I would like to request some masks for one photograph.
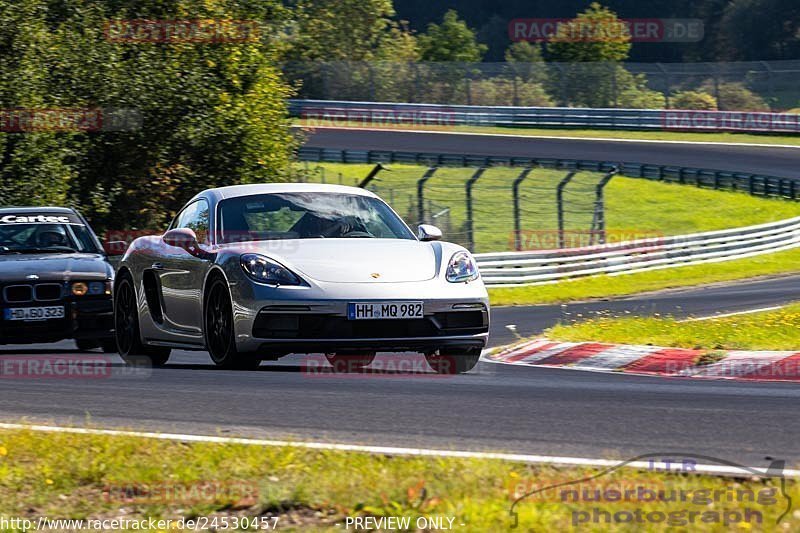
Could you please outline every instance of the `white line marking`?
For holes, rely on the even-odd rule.
[[[89,435],[122,436],[174,441],[283,447],[291,447],[322,450],[335,450],[388,455],[459,458],[472,459],[486,459],[518,462],[578,466],[615,467],[622,461],[576,457],[569,457],[448,450],[417,448],[411,448],[314,442],[270,440],[153,432],[144,432],[116,430],[8,423],[0,423],[0,429],[21,430]],[[723,475],[741,475],[745,471],[739,468],[721,465],[707,464],[698,464],[695,468],[696,473]],[[626,468],[650,469],[652,465],[646,461],[634,461],[625,465]],[[783,470],[786,477],[800,477],[800,470]],[[752,467],[755,471],[766,472],[766,468]]]
[[[679,322],[686,322],[703,321],[734,316],[777,310],[786,306],[780,305],[781,306],[776,306],[753,309],[728,313],[713,315],[702,317],[697,317],[689,318],[678,321]]]
[[[800,149],[800,145],[794,145],[759,143],[708,141],[663,140],[649,139],[628,139],[593,137],[580,137],[533,135],[525,135],[498,133],[490,133],[432,130],[420,130],[393,128],[373,128],[338,126],[313,126],[293,125],[292,127],[306,130],[323,129],[381,132],[390,132],[395,131],[404,133],[470,136],[485,136],[523,139],[527,138],[534,139],[559,140],[594,141],[628,143],[675,144],[700,145],[736,146],[770,148],[779,148]]]

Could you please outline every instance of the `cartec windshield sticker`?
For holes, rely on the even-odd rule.
[[[30,214],[20,215],[9,214],[0,216],[0,224],[77,224],[82,225],[80,222],[67,215]]]

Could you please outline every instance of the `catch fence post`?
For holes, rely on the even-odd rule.
[[[515,251],[521,251],[521,212],[520,205],[519,188],[521,184],[528,176],[532,171],[534,167],[526,167],[513,182],[513,205],[514,227],[514,247]]]
[[[568,173],[558,184],[556,192],[558,229],[558,245],[559,249],[563,249],[565,246],[565,227],[563,201],[563,193],[566,186],[573,178],[576,175],[577,171],[573,170]]]
[[[473,212],[473,208],[472,189],[474,185],[487,169],[486,167],[481,167],[466,181],[466,218],[468,250],[474,251],[475,247]]]

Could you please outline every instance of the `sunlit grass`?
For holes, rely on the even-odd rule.
[[[42,433],[27,431],[1,431],[0,436],[0,515],[13,517],[86,518],[108,517],[141,518],[171,518],[207,516],[279,516],[278,531],[343,531],[346,516],[403,517],[432,517],[453,518],[453,531],[509,531],[512,525],[511,504],[519,497],[547,486],[598,474],[598,469],[536,466],[493,460],[397,457],[282,447],[186,443],[126,437]],[[572,488],[609,490],[641,487],[658,490],[747,490],[754,494],[772,494],[767,503],[673,503],[632,501],[612,502],[564,501],[565,494],[551,490],[543,495],[524,497],[515,509],[519,512],[519,531],[544,531],[569,530],[578,513],[597,509],[613,511],[682,513],[685,521],[687,511],[716,511],[752,508],[762,513],[763,524],[750,525],[754,531],[774,531],[776,518],[787,505],[773,482],[659,473],[624,469]],[[181,497],[156,497],[142,504],[139,500],[120,501],[108,487],[137,486],[157,491],[180,485],[185,487],[243,483],[254,488],[254,496],[239,500],[218,492],[198,503]],[[642,523],[611,526],[617,531],[664,531],[668,526]],[[694,531],[726,531],[732,526],[698,521],[689,528]],[[800,516],[791,513],[780,528],[790,532],[800,526]],[[583,526],[590,531],[609,530],[607,523]],[[787,488],[797,502],[800,494],[794,481]]]
[[[703,349],[762,350],[800,350],[800,303],[777,310],[697,321],[682,321],[669,317],[601,317],[578,322],[558,325],[548,330],[545,335],[554,339],[569,341],[595,341],[628,344],[647,344],[659,346]]]

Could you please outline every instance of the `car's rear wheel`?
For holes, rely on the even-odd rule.
[[[473,369],[477,364],[480,358],[481,348],[471,347],[462,348],[458,347],[440,349],[437,353],[426,355],[426,359],[430,368],[439,374],[460,374],[465,373]]]
[[[329,363],[333,368],[335,372],[347,372],[358,371],[371,364],[376,356],[376,352],[364,352],[362,353],[349,354],[343,353],[331,353],[325,355]]]
[[[239,353],[236,347],[234,333],[234,325],[231,299],[226,282],[219,277],[211,282],[206,301],[204,323],[205,328],[206,346],[213,361],[217,366],[228,369],[256,369],[261,363],[260,358],[253,356],[246,356]]]
[[[114,315],[116,350],[125,362],[132,365],[140,365],[163,366],[168,360],[171,352],[171,348],[146,346],[141,342],[139,326],[137,299],[131,274],[123,273],[118,281],[114,298]],[[111,346],[103,345],[104,351]]]

